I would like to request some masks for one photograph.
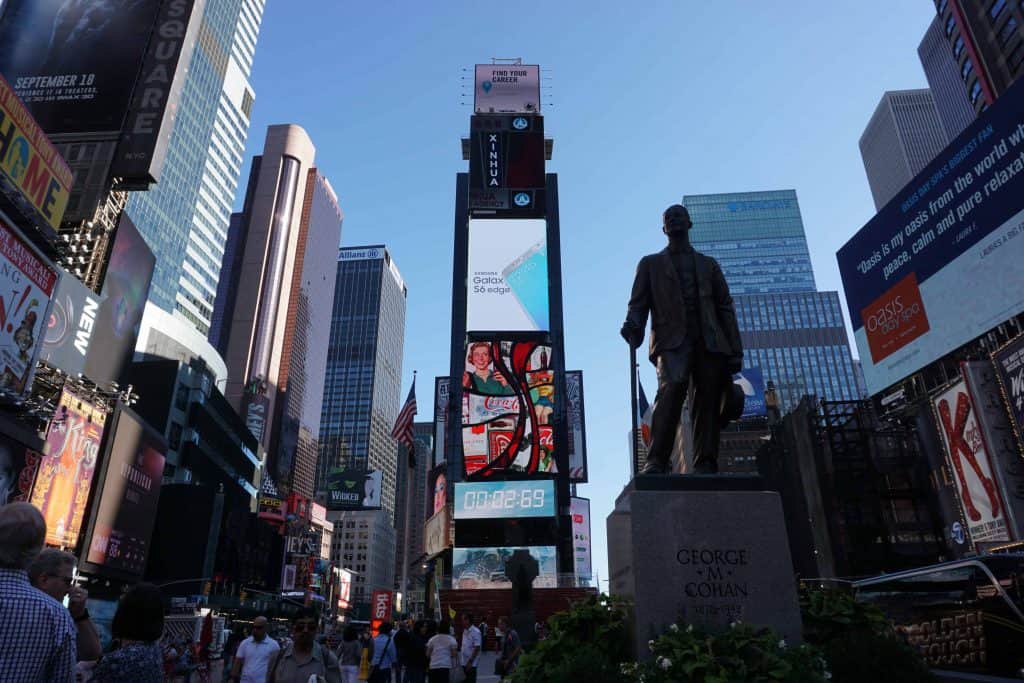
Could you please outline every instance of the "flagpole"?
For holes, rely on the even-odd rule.
[[[634,476],[638,473],[638,448],[637,444],[639,427],[638,422],[637,387],[637,355],[636,348],[630,343],[630,365],[631,405],[632,429],[630,441],[631,447],[632,462],[630,466],[630,470]]]
[[[401,581],[400,585],[403,595],[403,608],[408,613],[408,603],[409,599],[408,590],[408,562],[410,521],[411,495],[415,477],[415,467],[407,467],[405,498],[404,525]],[[411,465],[413,461],[412,457],[407,453],[407,462]],[[416,371],[414,370],[413,386],[415,385]],[[415,445],[411,447],[415,452]]]

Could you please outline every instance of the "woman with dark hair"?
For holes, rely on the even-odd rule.
[[[358,677],[362,652],[362,644],[359,639],[359,629],[354,625],[350,624],[344,629],[342,640],[337,651],[341,671],[342,683],[358,683]]]
[[[111,634],[119,643],[119,649],[103,656],[95,668],[92,679],[98,683],[160,683],[164,680],[162,652],[158,642],[163,633],[164,617],[163,599],[159,587],[148,583],[139,583],[121,597],[111,625]]]

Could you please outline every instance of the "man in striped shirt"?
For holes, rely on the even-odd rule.
[[[21,683],[70,683],[74,680],[77,655],[75,626],[67,610],[59,603],[30,585],[26,569],[43,547],[46,529],[45,521],[39,511],[30,504],[18,502],[0,507],[0,644],[0,681],[17,681]]]

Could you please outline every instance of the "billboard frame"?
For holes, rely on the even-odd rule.
[[[101,448],[102,458],[93,474],[94,478],[83,526],[75,553],[79,558],[78,569],[94,575],[130,582],[138,581],[143,577],[120,569],[94,563],[88,560],[88,549],[91,545],[96,528],[99,506],[105,486],[112,457],[111,453],[120,422],[125,412],[140,425],[144,438],[152,439],[158,445],[166,457],[167,442],[163,435],[158,432],[136,412],[120,401],[107,416],[107,421]]]

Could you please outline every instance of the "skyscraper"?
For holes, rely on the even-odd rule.
[[[390,435],[399,409],[404,341],[407,289],[395,264],[384,245],[348,247],[339,250],[321,415],[317,490],[323,490],[325,473],[336,466],[382,471],[381,504],[393,521],[395,508],[398,444]]]
[[[935,16],[918,48],[918,54],[932,93],[936,108],[947,137],[951,141],[965,128],[973,122],[977,115],[968,97],[960,71],[961,67],[954,58],[951,46],[944,32],[941,17]]]
[[[150,291],[150,300],[159,307],[186,319],[205,335],[209,330],[231,212],[241,169],[254,95],[248,80],[266,0],[207,0],[194,52],[190,62],[161,180],[148,192],[133,193],[125,209],[158,258]]]
[[[959,72],[961,84],[972,107],[979,113],[986,109],[1014,83],[1024,70],[1024,9],[1019,2],[1004,0],[935,0],[938,20]]]
[[[318,303],[332,300],[334,292],[334,246],[340,242],[342,215],[332,186],[313,165],[315,150],[304,129],[293,125],[279,125],[268,128],[263,154],[254,159],[242,213],[231,216],[231,231],[218,289],[211,340],[226,359],[229,381],[224,392],[268,451],[270,473],[279,486],[309,498],[313,496],[321,410],[322,386],[330,328],[328,316],[312,309]]]
[[[684,196],[683,201],[694,223],[690,235],[694,248],[718,260],[732,293],[744,348],[744,366],[760,368],[765,379],[775,382],[783,412],[796,405],[804,394],[813,394],[827,400],[848,400],[858,396],[852,359],[837,292],[817,292],[805,232],[795,190]]]
[[[395,561],[395,573],[396,587],[407,594],[409,586],[401,586],[403,561],[409,563],[408,576],[418,575],[423,572],[414,572],[415,564],[424,554],[424,524],[433,511],[432,502],[429,514],[427,508],[427,497],[428,475],[432,465],[431,458],[433,448],[434,422],[414,422],[414,441],[416,450],[415,469],[408,468],[406,460],[408,454],[404,446],[400,447],[400,459],[398,473],[395,523],[397,547]],[[408,536],[406,536],[406,525],[408,521]]]
[[[690,195],[683,198],[693,222],[690,239],[697,249],[718,261],[728,281],[732,295],[777,292],[815,291],[816,287],[804,228],[795,190],[731,193],[708,195]]]
[[[859,142],[860,150],[876,209],[881,209],[949,143],[930,89],[885,91]]]

